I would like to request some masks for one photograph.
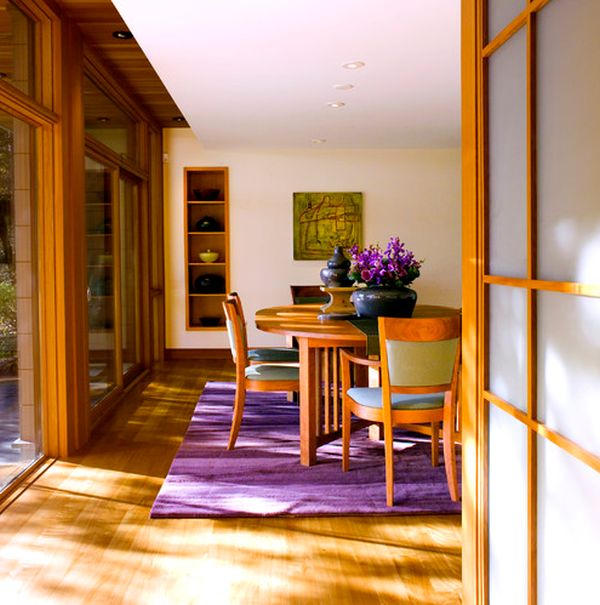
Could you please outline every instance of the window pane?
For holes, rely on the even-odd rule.
[[[493,405],[490,405],[489,424],[489,579],[490,605],[527,605],[527,435],[525,426]]]
[[[527,411],[527,331],[526,327],[527,309],[526,291],[522,289],[499,286],[489,286],[489,306],[490,314],[489,337],[489,389],[492,393],[515,406],[523,411]]]
[[[538,204],[539,278],[547,280],[572,281],[586,283],[600,283],[600,218],[598,193],[600,189],[600,171],[597,166],[600,152],[600,89],[597,78],[600,71],[600,37],[597,32],[600,21],[600,2],[596,0],[556,0],[543,8],[538,16],[536,29],[538,44],[537,60]]]
[[[556,431],[600,457],[600,348],[597,343],[600,332],[600,299],[540,291],[538,295],[538,413],[540,420]]]
[[[41,455],[40,403],[37,386],[39,375],[37,336],[37,305],[35,241],[35,196],[32,168],[35,152],[32,127],[0,111],[0,488],[4,487]]]
[[[0,0],[0,78],[27,94],[32,96],[34,92],[34,65],[33,22],[15,6],[5,0]]]
[[[124,158],[134,161],[136,160],[136,123],[130,116],[123,111],[101,90],[89,78],[84,77],[84,103],[85,129],[86,133],[105,145]]]
[[[524,30],[520,30],[489,58],[489,269],[491,274],[518,277],[527,277],[527,203],[526,70],[526,38]]]
[[[600,543],[599,505],[600,501],[600,474],[540,436],[538,440],[538,598],[538,605],[554,605],[594,603],[598,601],[598,550]]]
[[[123,374],[133,371],[140,361],[139,296],[140,289],[139,278],[139,207],[138,188],[135,183],[126,179],[120,179],[120,226],[121,236],[120,240],[121,278],[121,329]]]
[[[113,222],[112,217],[111,170],[86,157],[86,209],[88,289],[89,357],[90,396],[92,405],[96,404],[116,385],[114,324],[113,263]]]
[[[490,41],[516,17],[520,12],[524,10],[526,0],[488,0],[487,7],[488,29],[488,41]]]

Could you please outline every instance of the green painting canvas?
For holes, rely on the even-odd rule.
[[[334,246],[341,245],[347,248],[357,243],[362,248],[362,193],[356,192],[298,192],[293,194],[294,214],[294,260],[314,260],[327,259],[331,256]]]

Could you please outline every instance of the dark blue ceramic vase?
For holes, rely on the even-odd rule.
[[[374,318],[381,316],[388,317],[411,317],[417,300],[417,292],[405,286],[398,287],[392,286],[368,286],[366,287],[357,289],[352,295],[351,300],[359,317]]]

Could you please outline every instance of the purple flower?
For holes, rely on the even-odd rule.
[[[383,251],[378,245],[371,245],[361,251],[355,243],[348,251],[352,263],[348,275],[357,283],[364,283],[368,285],[380,285],[395,286],[408,285],[420,275],[420,268],[423,261],[417,261],[412,251],[406,249],[405,244],[397,237],[392,237]]]

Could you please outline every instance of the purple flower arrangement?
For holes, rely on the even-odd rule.
[[[357,283],[363,283],[370,287],[375,285],[400,287],[410,285],[420,274],[420,268],[423,262],[416,260],[412,251],[408,250],[398,237],[391,237],[384,251],[377,245],[372,245],[360,251],[356,244],[348,250],[351,257],[351,266],[347,275]]]

